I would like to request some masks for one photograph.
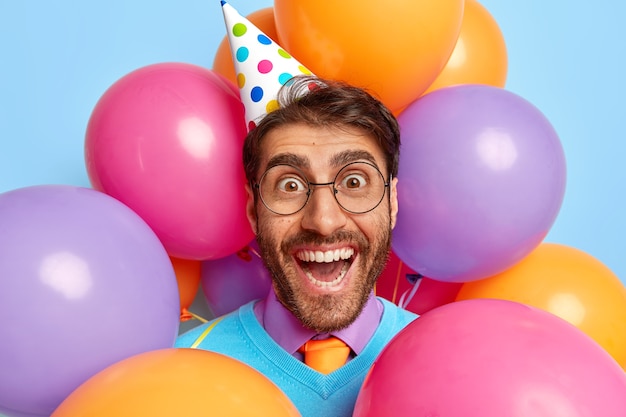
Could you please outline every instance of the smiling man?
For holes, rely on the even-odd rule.
[[[261,256],[272,277],[273,287],[267,297],[242,306],[239,310],[198,327],[179,337],[177,346],[199,348],[222,353],[247,363],[271,379],[295,404],[303,416],[351,416],[360,387],[375,358],[394,335],[417,316],[373,295],[375,283],[385,265],[390,249],[391,232],[395,224],[398,208],[396,191],[400,141],[398,124],[387,108],[366,91],[343,83],[311,77],[296,77],[279,91],[277,109],[265,116],[248,135],[244,144],[243,161],[248,183],[247,216],[255,233]],[[338,352],[335,365],[314,358],[329,351]],[[332,346],[320,352],[316,346],[321,343]]]

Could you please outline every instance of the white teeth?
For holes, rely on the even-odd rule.
[[[301,251],[297,253],[297,258],[302,261],[307,262],[329,263],[335,261],[344,260],[348,259],[352,257],[354,253],[354,249],[350,248],[344,248],[331,251]]]
[[[296,256],[301,261],[305,262],[328,263],[350,259],[354,254],[354,248],[342,248],[328,251],[317,251],[307,250],[299,251]],[[304,264],[302,268],[310,282],[319,287],[324,288],[328,288],[336,286],[342,281],[351,265],[347,262],[342,265],[341,270],[336,278],[329,282],[317,280],[312,274],[310,270]]]
[[[347,263],[345,263],[342,268],[338,276],[334,280],[329,282],[321,281],[315,279],[311,273],[307,268],[303,268],[305,274],[310,281],[310,282],[319,287],[324,288],[328,288],[333,287],[339,284],[345,276],[347,272],[349,267]]]

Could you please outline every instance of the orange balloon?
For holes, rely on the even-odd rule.
[[[194,317],[189,313],[188,309],[193,302],[195,298],[199,288],[201,277],[201,261],[176,258],[169,256],[174,269],[177,281],[179,293],[181,310],[180,321],[186,321]]]
[[[508,270],[487,279],[464,283],[457,295],[457,300],[463,300],[479,298],[491,298],[515,301],[539,308],[559,316],[585,332],[606,350],[626,370],[626,288],[617,276],[607,267],[595,258],[580,250],[560,244],[542,243],[523,260]]]
[[[432,83],[444,67],[454,48],[460,30],[465,0],[345,0],[341,1],[297,0],[275,0],[274,8],[279,44],[317,76],[345,81],[372,91],[393,111],[401,109],[419,97]]]
[[[70,394],[53,413],[50,417],[162,417],[180,416],[193,417],[217,416],[296,417],[301,415],[285,394],[266,377],[251,367],[224,355],[203,350],[171,348],[152,351],[137,355],[118,362],[91,377]]]
[[[225,35],[218,47],[216,54],[214,58],[212,70],[217,73],[223,76],[237,86],[236,75],[228,39]],[[260,29],[263,33],[276,42],[278,38],[275,26],[274,11],[273,7],[268,7],[254,12],[246,16],[248,20]]]
[[[475,0],[466,0],[463,18],[458,39],[454,49],[447,63],[434,82],[425,93],[447,86],[462,84],[483,84],[504,88],[506,82],[508,63],[507,51],[505,41],[499,26],[487,9]]]

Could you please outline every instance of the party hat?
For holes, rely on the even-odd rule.
[[[245,116],[248,130],[253,129],[260,120],[268,113],[276,109],[278,105],[276,100],[278,89],[294,76],[302,74],[312,75],[310,71],[247,19],[241,15],[231,6],[223,0],[221,2],[241,99],[245,107]]]

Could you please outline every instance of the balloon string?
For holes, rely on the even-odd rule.
[[[398,290],[403,262],[402,260],[399,260],[395,282],[394,287],[392,298],[392,303],[395,303]]]
[[[198,320],[203,323],[209,322],[208,321],[208,320],[190,311],[187,311],[194,319]]]
[[[209,324],[199,337],[194,341],[190,347],[191,348],[197,348],[207,336],[213,329],[223,318],[224,317],[220,317],[216,319],[210,324]]]
[[[248,250],[258,257],[259,258],[261,258],[260,254],[253,248],[251,247],[250,246]]]
[[[408,290],[404,292],[398,304],[400,306],[403,308],[406,308],[410,302],[412,300],[420,285],[423,277],[420,275],[419,277],[413,285],[413,286],[410,291]],[[407,295],[408,292],[408,297]],[[405,299],[406,296],[406,301]]]

